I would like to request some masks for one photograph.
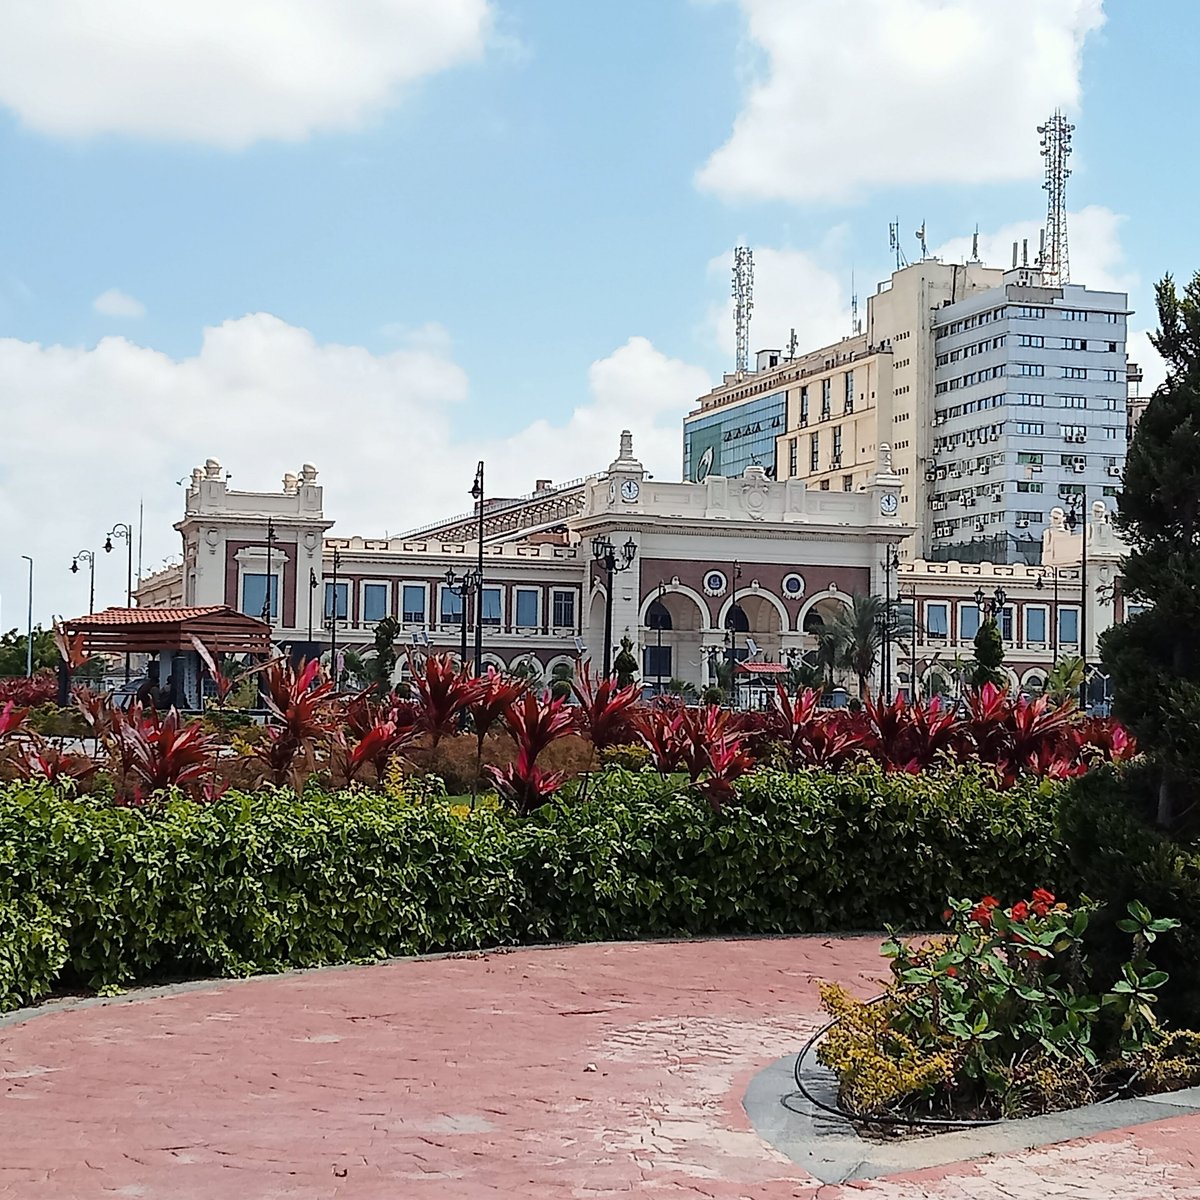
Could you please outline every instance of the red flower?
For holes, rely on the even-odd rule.
[[[999,907],[999,901],[994,896],[988,895],[983,897],[980,903],[984,908],[993,909]]]
[[[956,977],[958,974],[957,967],[951,966],[946,969],[946,974],[952,977]]]
[[[1055,902],[1055,896],[1047,890],[1040,888],[1035,888],[1031,896],[1033,911],[1040,917],[1045,917]]]
[[[969,919],[986,929],[991,928],[991,915],[992,909],[981,903],[971,910],[969,915]]]
[[[1018,922],[1024,921],[1029,917],[1030,909],[1028,904],[1024,901],[1019,901],[1011,908],[1011,919]]]
[[[953,914],[950,909],[945,909],[942,915],[943,922],[949,922]]]

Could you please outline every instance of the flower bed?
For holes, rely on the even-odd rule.
[[[907,941],[892,937],[883,950],[892,961],[892,979],[882,995],[864,1003],[837,984],[822,985],[822,1003],[833,1020],[817,1050],[818,1060],[838,1075],[840,1103],[848,1116],[869,1124],[947,1126],[1042,1114],[1124,1095],[1150,1094],[1200,1083],[1200,1033],[1164,1028],[1154,1010],[1168,975],[1149,961],[1150,946],[1179,923],[1154,919],[1141,903],[1131,902],[1119,926],[1129,937],[1129,956],[1112,979],[1100,979],[1089,958],[1086,935],[1093,907],[1084,903],[1072,909],[1044,888],[1035,888],[1029,898],[1005,908],[990,894],[978,902],[954,901],[944,914],[947,935]]]

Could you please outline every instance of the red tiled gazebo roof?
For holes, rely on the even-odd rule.
[[[763,662],[758,663],[740,662],[737,670],[751,674],[761,674],[761,675],[786,673],[789,669],[787,665],[781,663]]]
[[[211,654],[266,654],[270,652],[270,625],[226,606],[148,608],[117,607],[62,622],[62,629],[67,638],[82,638],[84,653],[156,653],[164,650],[189,651],[194,649],[192,638],[197,638]]]

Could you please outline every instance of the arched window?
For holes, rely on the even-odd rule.
[[[748,620],[745,612],[740,604],[732,607],[726,616],[725,627],[740,633],[748,633],[750,629]]]
[[[652,630],[670,631],[673,627],[671,615],[666,606],[656,599],[650,605],[647,609],[646,620],[647,627]]]

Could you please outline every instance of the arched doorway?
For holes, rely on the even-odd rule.
[[[701,645],[708,618],[701,601],[694,594],[676,586],[653,592],[643,601],[641,617],[642,667],[642,682],[651,693],[667,691],[672,681],[690,684],[697,689],[703,685]]]

